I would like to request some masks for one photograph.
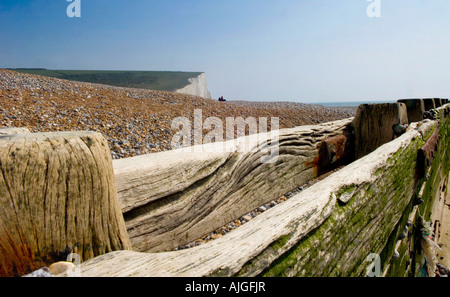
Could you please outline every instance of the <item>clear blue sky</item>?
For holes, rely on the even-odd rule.
[[[369,18],[366,11],[371,3],[365,0],[122,0],[81,0],[81,18],[68,18],[66,8],[71,3],[64,0],[0,0],[0,67],[42,67],[52,69],[205,71],[213,97],[223,96],[230,99],[261,100],[284,100],[306,102],[393,100],[400,98],[441,97],[448,98],[450,94],[450,0],[381,0],[381,18]]]

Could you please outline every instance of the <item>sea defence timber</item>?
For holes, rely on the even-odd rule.
[[[0,218],[0,275],[9,276],[28,273],[33,269],[63,260],[68,252],[80,252],[84,257],[79,269],[82,276],[363,276],[369,273],[374,255],[378,258],[380,276],[416,276],[421,274],[425,259],[421,242],[426,227],[437,228],[440,217],[439,205],[449,203],[450,160],[448,154],[449,115],[450,105],[446,99],[416,99],[390,104],[361,105],[355,118],[313,126],[284,129],[258,146],[275,142],[280,146],[277,162],[260,162],[265,153],[259,151],[241,152],[238,148],[225,152],[189,153],[178,150],[112,161],[101,135],[89,132],[63,133],[28,133],[24,130],[0,132],[1,204],[9,219]],[[222,237],[194,248],[172,251],[175,247],[196,239],[241,215],[311,180],[331,171],[335,172],[284,202],[264,212],[245,224]],[[420,111],[423,116],[415,121],[409,119]],[[434,242],[439,243],[439,232],[435,232]],[[15,261],[7,255],[18,254]],[[49,208],[58,210],[53,216]]]

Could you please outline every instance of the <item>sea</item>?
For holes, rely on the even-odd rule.
[[[333,107],[350,106],[358,106],[362,104],[368,104],[387,103],[394,103],[397,101],[344,101],[340,102],[328,102],[308,103],[311,104],[315,104],[320,105]]]

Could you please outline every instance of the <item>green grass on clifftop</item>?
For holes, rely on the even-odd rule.
[[[73,81],[77,81],[102,84],[123,87],[147,89],[165,91],[173,91],[184,87],[189,84],[188,79],[195,77],[201,74],[201,72],[185,72],[163,71],[107,71],[85,70],[52,70],[37,68],[32,68],[28,69],[24,68],[19,68],[17,69],[9,69],[17,72],[26,73],[51,77]]]

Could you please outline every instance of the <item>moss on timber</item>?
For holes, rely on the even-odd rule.
[[[373,184],[347,185],[336,192],[337,199],[333,212],[320,226],[310,232],[292,246],[288,246],[290,235],[282,236],[258,256],[247,263],[241,271],[256,271],[265,268],[259,276],[363,276],[369,262],[364,261],[371,252],[380,254],[384,270],[390,264],[387,276],[414,276],[421,263],[417,254],[410,256],[410,251],[416,249],[415,235],[417,230],[414,226],[409,229],[409,235],[412,239],[402,241],[399,247],[400,258],[391,260],[400,234],[403,230],[415,205],[415,200],[422,184],[426,179],[418,179],[416,170],[417,162],[417,153],[434,130],[424,136],[414,138],[409,145],[400,149],[388,159],[385,166],[377,169],[374,174],[378,177]],[[450,171],[450,156],[446,154],[449,144],[448,136],[450,123],[449,118],[444,120],[440,117],[440,143],[428,180],[433,180],[434,176]],[[427,199],[419,208],[417,217],[426,213],[433,203],[432,199]],[[432,197],[431,193],[437,189],[436,184],[428,183],[425,188],[424,196]],[[339,202],[339,196],[353,194],[347,203]],[[276,261],[269,263],[265,260],[268,253]]]
[[[314,230],[283,254],[260,274],[264,276],[358,276],[363,275],[368,264],[365,260],[370,253],[380,253],[389,241],[392,231],[402,216],[406,207],[411,204],[414,189],[410,191],[404,191],[408,188],[414,188],[415,183],[415,171],[417,151],[425,143],[420,137],[416,137],[408,146],[399,150],[386,162],[387,170],[379,170],[375,173],[378,177],[375,183],[371,184],[354,185],[341,188],[337,193],[337,197],[354,191],[355,193],[348,203],[336,203],[334,211],[321,226]],[[285,242],[280,240],[275,244],[278,248]],[[378,220],[379,216],[383,216],[383,220]]]
[[[418,276],[421,269],[423,255],[420,252],[420,231],[417,226],[417,221],[419,217],[423,217],[427,221],[430,219],[432,207],[439,192],[441,180],[448,174],[450,166],[450,158],[447,152],[449,147],[448,134],[450,130],[450,123],[449,119],[444,119],[441,114],[440,118],[439,133],[441,139],[434,159],[431,165],[430,175],[423,178],[418,182],[418,188],[415,194],[415,198],[419,197],[423,199],[423,203],[418,206],[418,210],[413,222],[413,226],[410,227],[408,238],[403,240],[398,250],[401,258],[395,259],[391,258],[398,236],[398,230],[404,230],[411,211],[414,204],[412,202],[406,209],[402,218],[398,224],[383,252],[391,257],[385,258],[385,264],[390,264],[387,276]],[[422,195],[418,195],[422,185],[424,185],[424,190]],[[427,133],[428,137],[431,136],[431,133]]]

